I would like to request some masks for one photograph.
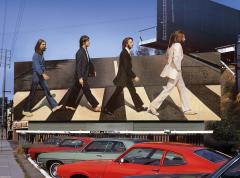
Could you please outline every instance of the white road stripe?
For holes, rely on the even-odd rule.
[[[30,91],[25,91],[27,92],[16,92],[14,95],[13,100],[14,102],[13,105],[14,103],[13,107],[15,107],[21,102],[29,95]]]
[[[99,121],[101,112],[95,112],[90,109],[92,109],[90,104],[88,102],[85,96],[83,96],[83,97],[80,102],[80,103],[75,112],[72,118],[73,121],[80,120],[84,120]],[[98,101],[100,103],[104,102],[103,101],[103,97],[105,88],[94,88],[90,90],[92,91],[92,93]]]
[[[212,111],[202,102],[189,90],[188,89],[188,93],[191,104],[192,110],[198,113],[199,114],[193,115],[186,115],[186,117],[188,120],[195,121],[217,121],[221,120],[219,116],[218,116]],[[177,106],[181,107],[181,103],[178,91],[176,87],[175,87],[171,93],[170,92],[170,96],[174,102]],[[215,103],[218,104],[220,105],[220,103]]]
[[[51,177],[45,170],[41,168],[29,157],[28,156],[28,160],[41,174],[46,178],[51,178]]]
[[[118,71],[118,64],[116,60],[114,60],[114,65],[115,77],[117,75]]]
[[[221,96],[221,85],[206,85],[206,87],[210,89],[212,91],[219,96]]]
[[[146,111],[141,112],[137,112],[134,108],[134,105],[131,97],[129,92],[127,88],[124,88],[124,92],[125,106],[126,116],[127,120],[144,120],[151,121],[156,120],[154,121],[159,121],[158,117],[149,113]],[[150,102],[150,101],[148,97],[144,88],[145,87],[136,87],[136,90],[139,95],[143,101],[145,107],[149,106]],[[129,103],[131,106],[130,108],[128,105]]]
[[[32,112],[33,116],[31,117],[23,117],[22,121],[32,121],[30,120],[39,121],[45,121],[49,116],[52,112],[47,101],[46,97],[44,97],[34,106],[33,110],[37,109],[35,110],[37,111]],[[51,90],[51,94],[54,95],[54,99],[59,103],[64,96],[67,92],[67,90]]]

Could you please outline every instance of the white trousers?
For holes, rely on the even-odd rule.
[[[180,98],[182,110],[184,112],[192,109],[190,107],[190,102],[189,98],[187,94],[187,89],[183,80],[181,72],[177,77],[176,79],[168,79],[168,81],[167,85],[162,88],[164,88],[162,92],[151,102],[150,107],[152,107],[156,109],[156,110],[160,107],[164,100],[168,97],[170,93],[174,88],[176,86],[178,90]]]

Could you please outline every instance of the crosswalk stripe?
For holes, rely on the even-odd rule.
[[[124,94],[125,104],[125,108],[127,119],[128,120],[140,121],[144,120],[151,121],[159,121],[158,117],[151,114],[145,111],[143,112],[137,112],[134,108],[133,110],[134,106],[133,101],[132,102],[131,96],[127,88],[124,88]],[[145,87],[136,87],[136,90],[139,95],[139,97],[140,95],[145,107],[149,106],[150,102],[149,98],[148,97],[144,88]],[[130,103],[131,107],[129,105]]]
[[[116,60],[114,60],[114,67],[115,77],[117,75],[118,71],[118,64]]]
[[[46,99],[46,97],[43,97],[34,107],[32,110],[33,110],[33,115],[32,117],[28,117],[24,116],[22,120],[23,121],[29,121],[34,120],[41,121],[45,121],[51,113],[52,112]],[[60,101],[63,97],[66,94],[67,90],[51,90],[51,94],[54,95],[55,95],[54,98],[59,104]]]
[[[100,119],[100,112],[95,112],[91,110],[91,107],[87,100],[85,96],[84,95],[72,118],[72,121],[84,120],[97,121]],[[103,97],[105,88],[93,88],[95,89],[91,89],[91,91],[94,96],[98,101],[100,103],[104,102],[103,101]]]
[[[207,85],[205,86],[219,96],[221,96],[221,86],[219,85]]]
[[[15,107],[20,103],[26,98],[27,98],[28,94],[29,96],[30,91],[25,91],[27,92],[17,92],[15,93],[13,98],[14,102],[13,105],[14,103],[13,107]]]
[[[199,114],[192,116],[185,116],[189,120],[220,120],[220,117],[215,114],[210,108],[197,97],[196,93],[192,93],[192,91],[188,90],[189,95],[191,102],[192,109]],[[139,112],[139,113],[135,111],[133,102],[129,92],[127,88],[124,88],[124,99],[125,104],[123,112],[125,112],[127,120],[138,121],[143,120],[152,121],[161,120],[161,117],[158,117],[146,112]],[[69,119],[70,121],[71,117],[73,121],[88,120],[96,121],[100,120],[100,113],[96,113],[90,110],[90,106],[86,107],[84,106],[88,106],[85,96],[84,95],[80,103],[80,104],[75,112]],[[26,117],[22,118],[22,121],[30,121],[32,120],[43,121],[47,120],[51,113],[51,111],[49,107],[45,97],[44,97],[34,106],[33,110],[38,109],[32,113],[35,115],[32,117]],[[144,87],[136,87],[137,92],[140,96],[146,106],[148,106],[150,102],[148,96]],[[91,90],[92,92],[99,102],[99,103],[103,103],[103,97],[105,88],[95,88]],[[14,105],[16,106],[28,96],[29,92],[17,92],[14,97]],[[170,94],[172,100],[178,107],[182,107],[181,106],[179,95],[176,87]],[[51,93],[55,94],[55,98],[57,102],[60,102],[64,96],[67,92],[67,90],[52,90]],[[207,85],[206,87],[213,92],[220,96],[220,85]],[[176,120],[178,118],[172,118]]]
[[[188,94],[191,104],[192,110],[198,113],[199,114],[193,115],[186,115],[185,117],[190,121],[196,121],[203,120],[216,121],[221,120],[219,116],[218,116],[213,112],[202,102],[189,90],[188,89]],[[171,93],[170,92],[170,96],[177,106],[181,107],[181,103],[178,91],[176,87],[175,87]]]

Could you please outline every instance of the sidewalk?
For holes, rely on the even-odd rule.
[[[0,140],[0,178],[24,178],[24,174],[22,170],[16,161],[14,157],[13,149],[11,147],[8,141],[6,140]]]

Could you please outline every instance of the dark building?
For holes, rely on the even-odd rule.
[[[228,45],[235,44],[237,40],[237,35],[240,34],[240,11],[220,4],[209,0],[157,0],[157,36],[155,42],[146,43],[142,43],[144,46],[162,49],[166,49],[168,42],[169,37],[173,31],[179,29],[183,30],[186,34],[187,39],[185,45],[185,50],[190,52],[194,52],[213,51],[215,48]]]

